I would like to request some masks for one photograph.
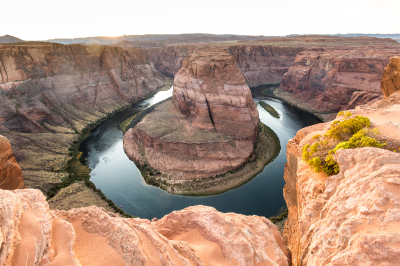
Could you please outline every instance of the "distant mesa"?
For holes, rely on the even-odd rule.
[[[13,43],[24,42],[24,41],[16,37],[9,35],[3,35],[5,36],[0,36],[0,43]]]

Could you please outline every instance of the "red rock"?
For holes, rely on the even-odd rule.
[[[86,125],[99,119],[107,114],[142,98],[147,94],[153,92],[165,82],[165,77],[154,68],[146,51],[139,49],[122,50],[123,48],[98,45],[94,46],[53,44],[49,43],[10,45],[0,46],[0,57],[4,63],[0,64],[0,98],[2,105],[0,112],[0,130],[33,133],[40,133],[47,132],[58,133],[60,127],[79,132]]]
[[[340,167],[340,172],[336,175],[327,176],[323,173],[315,173],[301,158],[302,147],[311,141],[314,135],[318,134],[322,135],[329,129],[330,123],[325,123],[302,129],[297,133],[296,137],[288,142],[287,155],[288,162],[285,167],[285,182],[284,195],[289,211],[289,215],[285,225],[284,237],[292,256],[292,265],[396,265],[400,263],[400,238],[397,229],[400,225],[400,219],[396,216],[400,209],[400,196],[397,191],[400,183],[400,154],[391,151],[369,147],[365,148],[338,150],[333,157]],[[382,137],[393,142],[400,142],[400,130],[398,126],[400,122],[400,108],[399,91],[389,97],[368,106],[363,106],[351,111],[353,115],[365,116],[370,118],[373,127],[378,127]]]
[[[256,105],[252,100],[251,92],[236,65],[234,57],[228,53],[207,51],[193,53],[184,60],[182,68],[175,76],[172,103],[168,102],[157,107],[153,112],[149,114],[134,128],[127,131],[124,137],[124,149],[130,159],[141,165],[147,165],[166,174],[172,174],[175,179],[184,179],[214,176],[237,168],[247,161],[253,150],[257,135],[259,119]]]
[[[12,190],[17,189],[22,189],[26,187],[23,181],[22,171],[17,162],[11,147],[11,145],[7,138],[0,135],[0,189]]]
[[[221,213],[210,207],[196,206],[177,211],[155,222],[137,218],[131,219],[123,218],[95,206],[65,211],[50,210],[45,198],[39,190],[26,189],[11,191],[0,190],[0,216],[0,243],[2,248],[0,254],[0,265],[49,265],[53,266],[76,265],[143,265],[155,266],[160,265],[197,265],[201,266],[216,265],[248,266],[257,265],[289,265],[286,248],[276,226],[265,218],[256,216],[247,216],[230,213]]]
[[[285,91],[291,93],[293,97],[303,102],[316,112],[337,112],[341,110],[353,109],[357,106],[372,102],[382,98],[382,92],[380,88],[381,78],[385,67],[389,61],[389,57],[396,54],[399,54],[398,49],[389,49],[391,48],[379,49],[364,48],[348,49],[341,49],[318,51],[306,51],[301,53],[297,56],[295,61],[288,71],[283,77],[280,89]]]
[[[400,89],[400,57],[390,57],[390,62],[387,67],[386,67],[382,76],[381,85],[381,89],[385,97],[388,97],[395,92],[399,91]]]

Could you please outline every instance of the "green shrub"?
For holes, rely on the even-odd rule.
[[[377,139],[379,135],[378,129],[370,129],[371,125],[370,118],[359,116],[352,117],[352,113],[348,111],[345,112],[339,112],[338,116],[343,116],[342,120],[334,121],[331,125],[330,129],[323,136],[319,135],[315,135],[312,139],[317,141],[313,143],[305,145],[302,150],[302,160],[309,164],[315,172],[324,172],[328,175],[335,173],[336,175],[340,170],[339,166],[335,160],[334,162],[333,156],[338,149],[351,149],[361,147],[372,147],[383,148],[386,144],[386,143]]]

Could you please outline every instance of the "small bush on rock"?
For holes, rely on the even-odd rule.
[[[330,128],[323,136],[319,135],[315,135],[313,138],[316,142],[304,145],[302,152],[302,160],[309,164],[315,172],[324,172],[328,175],[335,173],[336,175],[340,170],[339,165],[333,160],[333,156],[338,149],[351,149],[361,147],[372,147],[383,148],[386,144],[385,142],[379,140],[379,133],[378,129],[371,129],[371,123],[369,118],[360,116],[352,117],[352,113],[348,111],[344,112],[339,112],[338,116],[342,116],[342,120],[337,120],[332,123]]]

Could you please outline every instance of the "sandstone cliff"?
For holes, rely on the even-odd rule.
[[[23,181],[22,171],[17,162],[13,153],[10,142],[4,137],[0,135],[0,189],[12,190],[15,189],[22,189],[26,187]]]
[[[197,49],[216,49],[230,53],[235,57],[238,67],[246,81],[248,86],[253,87],[263,84],[275,84],[280,83],[283,76],[287,71],[295,59],[296,55],[306,48],[300,47],[287,47],[259,45],[248,43],[250,44],[224,45],[196,45],[192,44],[184,45],[169,45],[163,47],[148,49],[152,61],[157,69],[170,75],[175,75],[181,68],[183,59]]]
[[[337,151],[334,158],[340,166],[340,174],[328,176],[323,173],[316,173],[305,163],[301,159],[301,148],[316,134],[322,135],[329,127],[330,123],[313,126],[300,130],[294,138],[288,142],[287,155],[287,163],[285,167],[285,181],[284,196],[289,209],[289,216],[285,226],[284,234],[287,245],[291,252],[293,265],[396,265],[400,263],[400,236],[398,231],[400,220],[398,215],[400,208],[400,196],[399,192],[400,176],[400,157],[398,153],[382,149],[372,148],[362,148],[341,150]],[[379,101],[369,106],[364,106],[351,111],[355,115],[370,117],[373,127],[379,128],[382,136],[395,147],[399,147],[400,137],[400,98],[397,92],[387,99]]]
[[[279,88],[274,94],[282,98],[314,113],[333,113],[343,110],[353,109],[357,106],[372,102],[382,98],[382,92],[380,88],[381,78],[384,70],[389,61],[389,57],[394,55],[399,54],[398,49],[383,48],[379,49],[362,48],[350,49],[341,49],[317,51],[306,51],[299,54],[293,64],[283,78]]]
[[[148,93],[153,92],[162,85],[165,79],[154,67],[150,62],[146,52],[139,49],[127,51],[117,47],[49,44],[40,44],[34,43],[30,45],[8,45],[0,46],[0,99],[2,107],[0,111],[0,131],[15,131],[31,133],[41,133],[45,132],[60,133],[69,133],[82,130],[87,124],[96,120],[110,112],[141,98]]]
[[[193,54],[184,59],[181,70],[175,75],[172,102],[167,102],[159,106],[142,120],[136,127],[127,131],[124,137],[124,148],[130,159],[142,166],[147,165],[162,172],[175,175],[175,178],[186,179],[214,176],[236,168],[242,165],[251,155],[256,141],[259,122],[258,111],[252,99],[251,92],[236,65],[234,57],[230,54],[221,52],[201,51]]]
[[[97,45],[89,46],[28,42],[19,44],[0,45],[0,130],[1,134],[10,140],[17,160],[23,171],[24,183],[30,188],[37,188],[44,192],[66,179],[68,173],[61,171],[69,158],[69,149],[74,141],[78,140],[78,134],[87,126],[110,114],[141,99],[146,95],[155,92],[168,79],[154,68],[146,51],[139,49],[131,49],[127,51],[121,48]],[[51,207],[65,208],[80,206],[89,206],[95,203],[105,207],[109,205],[84,185],[66,189],[70,191],[78,191],[84,195],[84,199],[70,204],[71,199],[58,197]]]
[[[221,213],[210,207],[200,206],[193,206],[180,211],[176,211],[157,221],[151,221],[137,218],[133,219],[122,218],[95,206],[67,211],[51,211],[42,193],[37,190],[28,189],[11,191],[0,190],[1,205],[0,210],[1,215],[0,224],[1,231],[0,238],[1,247],[0,254],[0,265],[111,265],[146,265],[150,266],[163,265],[195,265],[199,266],[224,265],[252,266],[259,265],[289,266],[286,249],[276,226],[263,217],[242,215],[230,213]]]
[[[384,70],[384,71],[381,82],[381,89],[385,97],[389,96],[395,92],[400,90],[400,57],[392,57],[390,58],[390,62],[388,65]]]

